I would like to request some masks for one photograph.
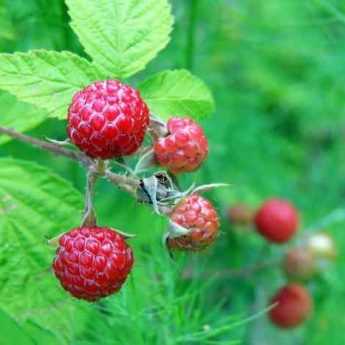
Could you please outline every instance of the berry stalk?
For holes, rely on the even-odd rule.
[[[57,155],[67,157],[67,158],[81,162],[83,165],[87,166],[91,165],[92,160],[83,153],[67,149],[56,143],[48,142],[49,141],[40,140],[16,131],[10,128],[0,127],[0,133],[8,136],[12,138],[39,148],[48,151]]]
[[[8,136],[12,138],[39,148],[46,151],[50,152],[58,156],[62,156],[71,159],[80,163],[87,168],[91,168],[95,169],[95,161],[87,156],[83,152],[70,150],[63,147],[60,144],[38,139],[21,133],[9,128],[4,127],[0,127],[0,133]],[[111,183],[117,186],[121,189],[135,196],[136,189],[140,186],[140,180],[135,178],[115,173],[109,170],[104,169],[104,171],[98,171],[98,175],[106,177]]]
[[[82,226],[88,226],[86,227],[96,226],[97,221],[96,220],[96,214],[93,205],[93,197],[95,185],[98,177],[98,173],[94,170],[90,169],[87,174],[87,179],[85,195],[85,206],[83,218],[82,222]]]

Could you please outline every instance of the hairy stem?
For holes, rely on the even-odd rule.
[[[0,127],[0,134],[4,134],[12,138],[31,145],[59,156],[63,156],[81,163],[89,169],[89,175],[90,175],[90,171],[97,176],[103,176],[113,184],[116,185],[123,190],[135,196],[136,196],[136,192],[140,185],[140,180],[134,177],[130,177],[123,175],[117,174],[107,169],[101,161],[96,161],[90,158],[80,151],[75,151],[67,149],[56,143],[53,143],[38,139],[32,137],[21,133],[9,128]],[[92,184],[87,187],[92,187],[94,176],[88,176],[91,181],[87,182]]]
[[[95,226],[96,224],[96,214],[93,205],[93,197],[95,185],[98,177],[98,173],[95,169],[91,168],[90,168],[87,174],[87,179],[85,195],[85,205],[84,214],[82,222],[82,226]]]
[[[9,128],[0,127],[0,134],[4,134],[10,137],[31,145],[58,155],[66,157],[70,159],[78,161],[82,163],[87,166],[92,165],[92,160],[85,155],[83,153],[67,149],[58,144],[49,142],[42,140],[37,139],[27,135],[21,133]]]
[[[106,170],[104,175],[108,181],[109,181],[120,188],[121,189],[131,194],[136,197],[136,192],[137,190],[140,186],[140,180],[135,178],[117,174],[110,171],[111,170]]]

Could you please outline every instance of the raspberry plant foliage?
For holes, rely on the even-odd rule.
[[[37,311],[32,314],[32,321],[39,324],[44,319],[47,327],[51,327],[57,320],[61,320],[61,326],[67,326],[67,322],[62,316],[73,312],[74,306],[66,305],[59,308],[52,308],[48,316],[40,312],[52,305],[58,305],[65,298],[65,294],[61,289],[57,289],[55,281],[45,272],[50,265],[53,252],[45,243],[47,238],[51,238],[65,228],[78,224],[80,220],[80,211],[83,207],[82,196],[69,182],[56,175],[44,167],[30,162],[17,159],[0,158],[0,208],[1,212],[0,223],[1,229],[0,244],[1,248],[0,257],[2,264],[0,275],[0,287],[2,292],[0,300],[1,306],[5,311],[16,317],[23,316],[31,310]],[[24,299],[26,303],[20,303],[18,296]]]
[[[27,102],[48,111],[47,115],[61,119],[65,119],[68,107],[74,93],[96,80],[128,78],[145,67],[169,41],[173,20],[170,6],[167,0],[144,0],[140,1],[110,0],[103,0],[95,2],[91,0],[68,0],[67,4],[71,18],[71,25],[91,59],[89,60],[70,52],[61,52],[42,50],[36,50],[25,53],[0,54],[0,88],[16,96],[19,100]],[[141,84],[140,88],[152,111],[161,116],[171,115],[175,113],[195,117],[213,112],[213,99],[208,89],[202,81],[185,70],[162,71],[158,76],[149,79]]]
[[[13,138],[60,156],[74,160],[86,168],[87,182],[83,208],[82,195],[65,181],[39,165],[14,159],[2,160],[0,194],[2,215],[1,222],[6,230],[1,237],[3,267],[1,278],[6,297],[13,296],[6,304],[6,311],[13,315],[23,314],[31,308],[45,308],[52,303],[59,303],[68,297],[51,277],[44,274],[44,280],[36,278],[48,269],[53,256],[50,248],[44,243],[45,239],[59,237],[62,231],[82,225],[94,226],[96,222],[93,198],[95,184],[98,178],[102,177],[140,201],[150,204],[158,215],[167,215],[180,200],[195,192],[201,192],[215,186],[193,187],[187,190],[180,190],[172,177],[166,172],[153,172],[142,170],[153,165],[142,162],[151,155],[145,146],[137,153],[138,167],[131,167],[122,161],[111,163],[92,158],[67,142],[58,142],[54,140],[41,140],[21,133],[26,130],[34,127],[48,118],[53,118],[57,121],[65,121],[74,95],[89,85],[102,80],[119,80],[138,89],[149,108],[151,119],[160,119],[158,123],[163,124],[172,116],[188,117],[197,120],[214,112],[214,102],[211,93],[203,81],[186,70],[171,70],[163,71],[135,85],[129,78],[142,70],[169,43],[173,22],[170,3],[166,0],[102,0],[97,2],[89,0],[66,0],[68,12],[71,18],[71,26],[77,35],[87,54],[87,58],[65,51],[35,50],[10,54],[0,53],[0,89],[15,97],[20,111],[8,109],[15,119],[7,121],[8,115],[0,119],[1,141]],[[63,324],[62,314],[73,311],[74,306],[69,304],[58,307],[46,322],[53,324],[58,320]],[[17,304],[15,298],[24,282],[30,282],[23,293],[29,301],[26,307]],[[157,128],[152,122],[147,134],[156,135]],[[19,262],[7,260],[15,252]],[[10,274],[19,263],[22,269]],[[44,316],[37,314],[37,323]],[[30,236],[23,235],[29,227]]]

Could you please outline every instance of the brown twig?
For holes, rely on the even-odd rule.
[[[136,196],[136,192],[139,187],[140,187],[140,180],[133,177],[131,177],[114,173],[110,170],[106,170],[104,175],[107,179],[109,181],[123,190],[133,195],[134,196]]]
[[[123,175],[117,174],[106,169],[103,169],[101,172],[97,167],[97,161],[90,158],[83,153],[79,151],[75,151],[67,149],[56,143],[53,143],[38,139],[32,137],[21,133],[9,128],[0,127],[0,134],[4,134],[12,138],[39,148],[55,154],[61,156],[74,160],[83,164],[87,168],[92,170],[96,169],[97,171],[97,175],[106,177],[109,181],[123,190],[135,196],[136,196],[136,191],[140,184],[140,180],[136,178]]]
[[[153,139],[156,140],[161,137],[163,137],[167,135],[168,133],[167,126],[166,128],[166,123],[161,120],[157,117],[151,114],[151,117],[149,126],[148,130]]]
[[[95,226],[97,222],[96,219],[96,215],[93,204],[93,197],[95,185],[97,180],[99,176],[97,170],[90,168],[87,174],[86,188],[85,195],[85,204],[84,213],[82,221],[82,226]]]
[[[42,140],[37,139],[27,135],[21,133],[9,128],[0,127],[0,134],[4,134],[10,137],[47,151],[51,152],[58,155],[66,157],[70,159],[78,161],[82,163],[87,166],[89,166],[93,163],[91,159],[81,152],[70,150],[65,148],[58,144],[49,142]]]

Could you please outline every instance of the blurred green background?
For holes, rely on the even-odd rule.
[[[186,188],[191,183],[226,182],[232,184],[230,188],[207,193],[222,215],[229,205],[238,201],[247,202],[255,207],[267,197],[278,196],[290,199],[300,210],[303,220],[297,243],[306,231],[318,231],[318,223],[334,211],[345,213],[344,147],[345,129],[345,2],[340,0],[239,1],[225,0],[173,0],[172,4],[176,21],[171,43],[147,69],[133,80],[133,84],[164,68],[189,68],[207,83],[214,93],[217,108],[214,116],[202,122],[210,141],[210,158],[200,171],[181,180]],[[144,344],[226,344],[269,345],[273,344],[344,345],[345,309],[344,260],[345,238],[343,234],[344,220],[330,222],[326,230],[336,239],[339,254],[336,263],[308,285],[315,302],[314,315],[304,326],[294,331],[280,331],[270,325],[264,315],[249,322],[243,321],[266,308],[269,296],[286,281],[278,268],[268,268],[246,275],[235,273],[270,258],[279,260],[286,247],[269,246],[249,229],[236,231],[223,216],[221,236],[213,248],[204,253],[195,255],[179,255],[172,261],[160,243],[165,222],[155,216],[147,206],[140,205],[102,181],[98,186],[96,197],[97,210],[102,223],[138,235],[131,241],[136,253],[136,268],[120,294],[94,305],[74,300],[62,292],[47,269],[12,289],[2,282],[1,308],[18,322],[9,326],[0,318],[1,335],[0,344],[34,344],[112,345],[119,344],[139,345]],[[85,56],[77,39],[68,24],[69,20],[63,0],[0,0],[0,52],[26,51],[35,48],[69,50]],[[83,192],[85,180],[82,168],[63,158],[57,158],[23,144],[1,139],[0,154],[37,162],[71,182],[75,188]],[[16,117],[28,115],[32,120],[27,129],[30,135],[63,140],[66,136],[64,122],[55,120],[41,122],[40,115],[29,106],[18,103],[6,93],[0,93],[1,125],[13,125]],[[43,232],[48,236],[64,230],[56,226]],[[52,290],[47,292],[41,285],[44,280],[51,280]],[[9,336],[11,332],[32,339],[33,343]],[[77,225],[79,214],[73,219],[63,224]],[[44,246],[43,240],[37,239],[37,246]]]

